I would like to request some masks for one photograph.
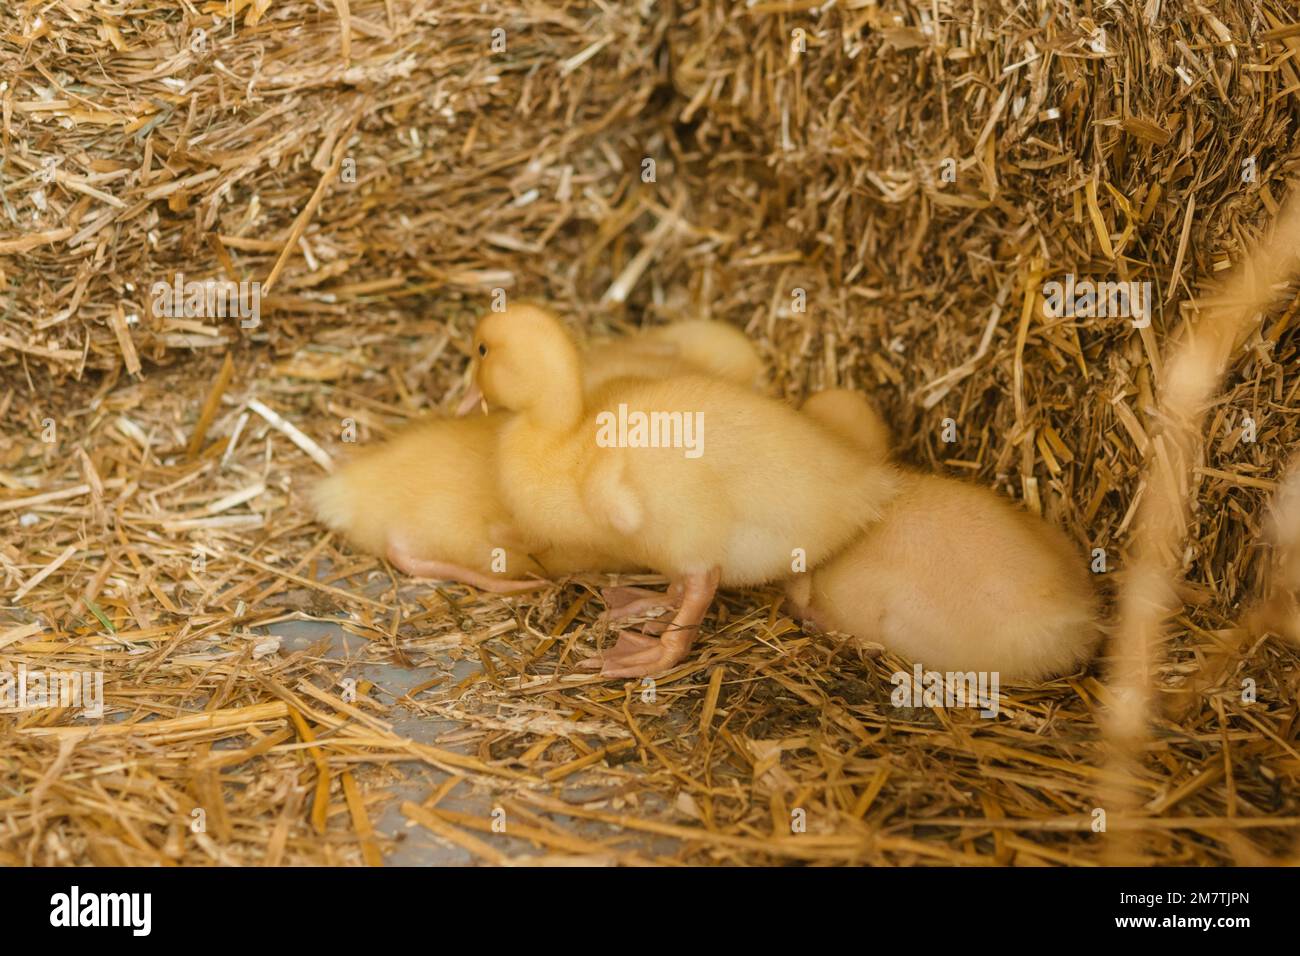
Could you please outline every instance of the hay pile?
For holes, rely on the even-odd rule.
[[[445,782],[405,816],[486,861],[533,855],[630,862],[1096,863],[1120,844],[1146,862],[1247,863],[1295,854],[1299,661],[1295,646],[1242,623],[1265,588],[1264,505],[1299,434],[1294,283],[1234,350],[1193,461],[1178,599],[1153,685],[1162,707],[1125,771],[1107,762],[1104,670],[1009,693],[1001,718],[889,706],[889,675],[908,664],[833,637],[804,635],[779,613],[775,593],[726,594],[697,653],[644,700],[640,689],[573,676],[578,644],[593,637],[598,579],[565,582],[536,599],[504,599],[395,581],[378,562],[350,553],[308,519],[302,490],[352,422],[364,443],[428,408],[446,408],[464,380],[466,332],[495,289],[552,299],[586,332],[699,314],[739,323],[759,342],[785,396],[839,383],[871,391],[888,415],[905,461],[997,486],[1107,555],[1106,588],[1122,584],[1162,422],[1156,403],[1172,342],[1184,340],[1300,172],[1300,23],[1284,2],[1080,4],[719,2],[569,6],[223,0],[200,4],[9,3],[0,14],[0,486],[0,651],[9,667],[104,671],[105,721],[55,709],[0,715],[0,863],[375,863],[391,843],[373,827],[398,761],[423,761]],[[363,659],[430,668],[428,686],[399,702],[361,680],[351,701],[340,690],[360,661],[278,648],[265,629],[281,620],[340,618],[369,641]],[[1042,283],[1069,275],[1154,284],[1153,322],[1043,316]],[[261,324],[155,313],[150,288],[177,276],[262,282]],[[445,809],[456,789],[488,790],[526,847],[505,850],[489,819]],[[394,729],[394,714],[409,708],[465,723],[446,747],[415,742]],[[1098,834],[1095,814],[1119,773],[1136,811]],[[617,826],[667,840],[668,850],[627,844]],[[453,659],[480,661],[472,678],[452,680]]]

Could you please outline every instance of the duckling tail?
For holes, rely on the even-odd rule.
[[[864,514],[863,528],[882,519],[891,503],[902,491],[906,482],[904,474],[894,466],[885,464],[877,464],[864,471],[859,482],[859,490],[863,506],[860,512]]]
[[[341,534],[358,547],[371,553],[382,553],[384,546],[383,533],[378,523],[364,523],[361,510],[366,498],[362,491],[355,469],[344,467],[338,471],[317,481],[311,488],[309,494],[313,510],[320,522],[332,530]]]
[[[342,531],[350,524],[353,516],[352,507],[345,493],[344,474],[340,472],[328,476],[315,482],[310,489],[310,497],[313,509],[318,519],[333,530]]]

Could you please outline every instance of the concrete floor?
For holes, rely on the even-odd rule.
[[[332,642],[325,656],[358,660],[351,673],[376,684],[371,696],[393,707],[383,718],[392,724],[395,732],[414,741],[464,753],[473,752],[467,744],[440,742],[440,738],[465,726],[458,721],[422,716],[395,702],[431,677],[427,669],[358,661],[367,642],[334,623],[319,621],[287,621],[269,626],[268,633],[281,637],[281,650],[290,653],[306,649],[326,637]],[[374,822],[377,831],[397,840],[395,847],[384,859],[389,866],[461,866],[479,863],[469,851],[442,841],[422,827],[409,825],[399,808],[403,801],[421,802],[450,775],[425,763],[410,761],[390,765],[403,775],[403,781],[387,788],[394,795]],[[438,804],[442,808],[466,814],[490,817],[493,809],[491,796],[462,783]],[[531,843],[505,834],[472,833],[510,856],[537,856],[547,852]],[[654,855],[673,853],[675,841],[622,831],[624,848]],[[591,821],[557,817],[556,823],[587,839],[608,839],[612,830]],[[466,678],[482,667],[478,660],[449,661],[454,681]],[[564,789],[565,796],[581,797],[582,788]]]

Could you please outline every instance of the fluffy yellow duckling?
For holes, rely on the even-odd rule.
[[[1040,680],[1071,672],[1091,657],[1098,643],[1095,596],[1084,560],[1060,530],[1020,509],[988,489],[944,477],[903,472],[901,492],[889,503],[880,522],[869,527],[850,547],[820,567],[791,579],[786,592],[799,614],[826,630],[840,631],[874,641],[932,670],[998,672],[1002,680]],[[887,448],[887,433],[879,417],[858,394],[837,390],[814,395],[803,410],[849,437],[857,435],[878,454]]]
[[[523,576],[556,576],[584,570],[615,571],[634,570],[634,566],[591,549],[572,547],[559,551],[525,540],[515,532],[496,489],[494,458],[503,414],[450,419],[432,417],[409,426],[388,442],[362,451],[333,474],[314,484],[311,495],[317,516],[325,525],[343,534],[357,549],[388,558],[396,567],[413,576],[461,582],[498,593],[537,585]],[[602,344],[588,353],[588,387],[596,387],[616,377],[679,375],[696,370],[748,385],[762,378],[762,366],[754,347],[740,331],[719,322],[688,321]],[[637,596],[637,590],[616,588],[605,592],[615,602]]]
[[[828,389],[815,393],[806,399],[801,409],[802,413],[829,426],[848,439],[860,445],[872,458],[883,461],[891,455],[889,429],[884,420],[865,398],[858,393],[847,389]]]
[[[742,331],[727,323],[709,320],[687,320],[652,329],[635,335],[593,344],[585,352],[584,383],[589,391],[617,377],[665,378],[698,373],[761,389],[767,381],[763,365],[752,342]]]
[[[501,493],[522,532],[560,548],[589,547],[669,575],[675,583],[664,603],[676,611],[660,636],[624,630],[613,649],[585,664],[611,677],[638,677],[665,671],[686,656],[718,585],[757,585],[787,576],[800,548],[813,565],[847,543],[874,518],[895,491],[895,474],[845,437],[781,404],[734,384],[696,375],[658,380],[619,378],[584,395],[582,358],[563,324],[547,310],[529,304],[482,318],[475,335],[476,381],[490,406],[516,412],[501,428],[497,466]]]
[[[360,453],[336,472],[313,485],[312,500],[318,519],[363,551],[385,557],[395,566],[413,576],[463,582],[488,591],[508,591],[537,585],[536,581],[509,575],[538,575],[574,571],[562,555],[554,556],[557,567],[544,566],[529,555],[530,546],[513,532],[492,480],[496,440],[504,415],[464,418],[431,418],[409,426],[388,442]],[[585,555],[571,554],[580,564]]]

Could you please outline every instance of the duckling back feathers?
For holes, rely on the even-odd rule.
[[[1070,672],[1093,654],[1098,640],[1095,600],[1086,566],[1062,531],[984,488],[940,476],[903,473],[902,490],[890,504],[882,521],[868,528],[852,546],[812,573],[808,598],[812,618],[823,627],[875,640],[915,661],[940,669],[999,671],[1004,679],[1039,679]]]
[[[626,337],[592,345],[584,352],[584,383],[588,392],[619,377],[632,377],[657,379],[687,375],[701,374],[727,380],[746,387],[761,388],[766,380],[762,362],[754,345],[742,331],[727,323],[710,320],[686,320],[651,329]]]

